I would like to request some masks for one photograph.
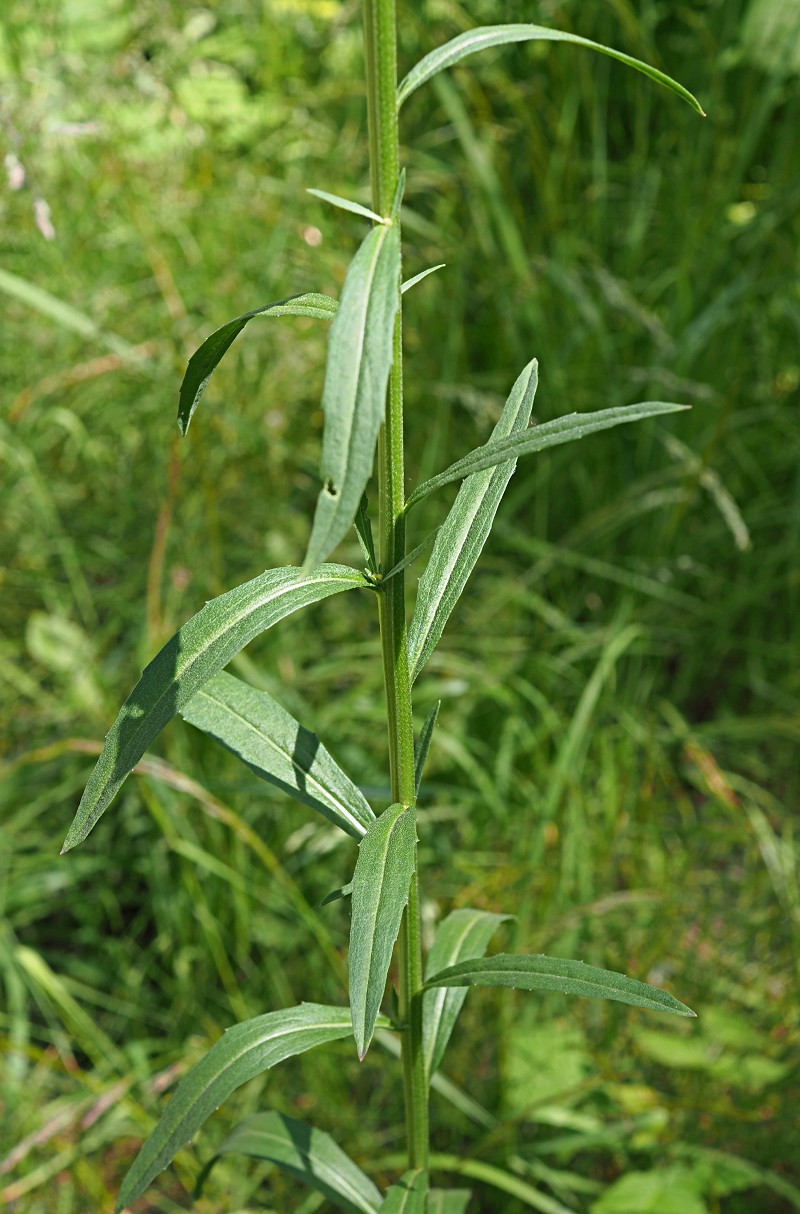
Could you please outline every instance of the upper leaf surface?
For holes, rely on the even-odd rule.
[[[363,1059],[371,1040],[384,991],[393,948],[397,938],[415,864],[416,824],[414,809],[397,804],[384,811],[370,827],[359,845],[359,854],[353,879],[349,966],[349,987],[353,1021],[353,1029],[359,1057]]]
[[[399,107],[420,86],[440,71],[450,67],[478,51],[503,44],[527,41],[552,41],[565,42],[589,48],[613,58],[640,72],[679,95],[702,115],[704,111],[695,97],[679,83],[661,71],[635,58],[609,47],[570,33],[530,24],[508,24],[481,27],[465,32],[431,52],[420,60],[399,85],[397,97]]]
[[[348,1214],[376,1214],[382,1208],[380,1192],[372,1181],[345,1153],[327,1133],[277,1112],[267,1112],[250,1116],[237,1126],[219,1148],[219,1154],[241,1153],[256,1158],[269,1160],[327,1198],[330,1202]]]
[[[666,992],[619,973],[603,969],[577,961],[540,955],[498,954],[489,958],[462,961],[435,974],[426,980],[425,987],[473,985],[503,986],[531,990],[555,991],[563,994],[606,999],[677,1015],[693,1017],[695,1013]]]
[[[117,1212],[132,1204],[147,1188],[158,1173],[165,1168],[211,1114],[243,1083],[283,1060],[320,1044],[345,1037],[351,1032],[350,1009],[313,1004],[302,1004],[294,1008],[266,1014],[232,1027],[182,1079],[156,1127],[143,1146],[124,1180],[116,1207]]]
[[[390,1187],[380,1208],[380,1214],[427,1214],[427,1204],[429,1180],[428,1170],[420,1170],[407,1171],[400,1181]]]
[[[454,1190],[433,1189],[429,1191],[428,1200],[427,1214],[466,1214],[472,1193],[468,1190]]]
[[[306,729],[269,694],[255,689],[223,671],[203,686],[182,710],[183,718],[212,736],[240,758],[260,776],[320,813],[355,839],[360,839],[375,816],[360,790],[335,762],[315,734]]]
[[[206,388],[210,376],[245,325],[254,317],[261,315],[274,317],[289,315],[325,319],[331,319],[337,313],[338,303],[330,297],[316,293],[306,293],[284,299],[254,310],[233,319],[212,333],[190,358],[181,386],[179,400],[178,421],[182,434],[186,434],[194,412]]]
[[[363,242],[348,269],[339,308],[331,329],[322,404],[324,413],[323,445],[320,472],[323,486],[319,495],[304,569],[311,569],[324,560],[349,530],[372,471],[377,438],[385,413],[386,391],[392,363],[394,321],[399,306],[400,240],[396,224],[373,227]]]
[[[90,778],[62,850],[67,851],[85,839],[145,750],[173,716],[254,637],[302,607],[330,596],[365,584],[363,575],[346,566],[330,564],[304,575],[296,566],[271,570],[207,603],[203,609],[190,619],[151,661],[125,703],[106,738],[105,745]]]

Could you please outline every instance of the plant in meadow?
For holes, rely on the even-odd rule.
[[[118,713],[64,843],[65,852],[84,840],[152,741],[176,713],[214,738],[262,777],[325,817],[358,842],[358,854],[351,882],[338,893],[351,899],[348,1003],[338,1006],[304,1003],[232,1026],[183,1079],[122,1183],[117,1210],[134,1202],[235,1088],[290,1056],[351,1035],[363,1059],[379,1026],[399,1037],[406,1116],[408,1171],[384,1193],[327,1134],[276,1112],[257,1113],[234,1129],[217,1154],[238,1152],[271,1161],[320,1193],[343,1211],[459,1214],[470,1194],[429,1186],[429,1092],[470,985],[490,985],[605,999],[682,1016],[695,1014],[671,995],[630,977],[572,960],[540,955],[485,954],[505,914],[456,909],[441,922],[428,957],[423,959],[415,805],[439,705],[433,707],[417,739],[412,730],[412,690],[475,566],[518,458],[613,426],[679,410],[682,405],[653,401],[564,416],[541,425],[530,425],[538,374],[535,358],[518,374],[490,440],[405,494],[401,299],[427,272],[402,281],[401,223],[404,175],[399,163],[398,120],[402,104],[435,74],[486,47],[531,40],[572,43],[611,56],[674,91],[702,114],[698,101],[673,79],[634,58],[569,33],[526,24],[476,28],[431,51],[397,85],[395,0],[363,0],[372,209],[319,191],[322,198],[369,221],[370,228],[350,264],[339,300],[315,293],[299,294],[239,316],[213,333],[190,359],[180,392],[178,423],[185,434],[213,370],[251,317],[312,316],[331,323],[322,405],[324,414],[319,494],[303,563],[267,571],[209,602],[159,651]],[[225,672],[226,665],[252,639],[307,605],[347,591],[372,594],[377,605],[387,708],[390,803],[376,815],[358,787],[321,743],[270,696]],[[459,494],[435,535],[409,623],[406,617],[405,569],[425,547],[407,548],[415,505],[454,481]],[[328,560],[354,525],[365,555],[365,571]],[[399,984],[389,1015],[381,1012],[395,949]],[[377,537],[365,494],[377,459]]]

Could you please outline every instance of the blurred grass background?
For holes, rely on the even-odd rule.
[[[474,1178],[474,1211],[598,1214],[770,1214],[799,1209],[798,1061],[800,517],[800,221],[800,7],[795,0],[538,0],[427,0],[401,7],[401,70],[453,34],[482,22],[525,20],[557,25],[655,62],[699,95],[708,119],[614,62],[562,46],[514,46],[476,58],[416,94],[404,112],[406,275],[442,260],[449,264],[406,297],[409,468],[416,481],[485,439],[519,367],[540,357],[537,418],[651,398],[685,400],[692,413],[590,439],[520,464],[480,566],[417,690],[419,714],[444,699],[420,810],[427,923],[460,904],[516,913],[502,946],[574,956],[665,985],[701,1013],[698,1023],[675,1025],[615,1006],[473,991],[444,1068],[457,1086],[434,1096],[434,1149],[504,1169],[508,1192]],[[187,440],[179,442],[173,413],[185,358],[214,326],[245,310],[305,289],[337,293],[362,225],[303,193],[309,185],[368,200],[359,4],[334,0],[229,0],[200,8],[167,0],[6,0],[0,11],[0,99],[6,179],[0,187],[2,627],[0,925],[0,1198],[13,1214],[74,1214],[111,1208],[114,1190],[176,1076],[233,1021],[301,1000],[341,1002],[348,920],[341,903],[315,909],[352,871],[353,847],[250,776],[184,723],[173,723],[84,847],[60,860],[57,852],[103,735],[145,661],[209,596],[303,553],[316,487],[325,332],[311,321],[253,324],[219,370]],[[374,604],[349,596],[285,622],[238,660],[238,672],[279,695],[381,806],[387,796]],[[377,1046],[360,1067],[344,1044],[293,1061],[239,1092],[161,1179],[142,1211],[186,1210],[198,1169],[237,1118],[266,1105],[314,1120],[380,1179],[391,1177],[402,1138],[394,1062]],[[198,1211],[311,1211],[322,1207],[262,1166],[225,1162],[213,1174]],[[437,497],[418,513],[416,543],[446,507]]]

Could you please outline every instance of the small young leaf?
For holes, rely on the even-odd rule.
[[[343,886],[330,892],[320,903],[320,908],[350,896],[351,896],[353,888],[353,883],[349,882]]]
[[[363,493],[354,521],[359,542],[369,570],[373,574],[378,572],[379,564],[375,548],[370,517],[368,511],[368,497]]]
[[[219,1147],[218,1155],[238,1153],[270,1161],[309,1187],[325,1196],[333,1205],[349,1214],[376,1214],[382,1208],[380,1192],[367,1175],[354,1163],[328,1134],[277,1112],[253,1114],[238,1125]]]
[[[462,961],[435,974],[426,980],[424,988],[429,989],[445,986],[480,985],[513,987],[519,989],[553,991],[567,995],[614,1000],[631,1005],[682,1016],[695,1017],[695,1013],[666,992],[621,974],[576,961],[540,955],[498,954],[489,958]]]
[[[446,263],[439,263],[420,272],[409,279],[404,281],[401,286],[401,293],[403,294],[428,276],[445,267]]]
[[[386,810],[370,827],[361,842],[353,880],[349,965],[349,986],[354,1032],[359,1058],[363,1059],[371,1041],[385,986],[394,945],[397,938],[415,864],[416,824],[414,809],[398,804]]]
[[[528,428],[523,432],[495,438],[496,431],[486,444],[474,450],[414,490],[406,501],[406,512],[431,493],[447,484],[508,460],[582,438],[587,435],[620,425],[661,415],[686,410],[691,406],[667,402],[643,402],[587,413],[574,413]]]
[[[464,960],[483,957],[492,937],[501,924],[512,917],[464,907],[454,911],[440,923],[426,966],[426,979]],[[423,1042],[426,1065],[426,1071],[429,1081],[438,1069],[467,993],[466,989],[440,987],[434,990],[425,990],[423,997]]]
[[[373,227],[350,264],[343,289],[340,305],[331,330],[322,404],[324,415],[323,446],[320,473],[323,484],[317,503],[312,532],[303,568],[309,571],[326,558],[350,528],[372,471],[378,434],[385,415],[387,385],[392,364],[394,321],[399,306],[400,244],[398,227],[394,224]]]
[[[245,325],[254,317],[261,315],[274,317],[287,315],[326,319],[335,317],[339,304],[329,297],[318,293],[307,293],[286,298],[249,312],[233,319],[218,329],[207,338],[189,360],[180,389],[178,421],[182,434],[186,434],[194,412],[206,388],[210,376]]]
[[[483,468],[466,479],[447,518],[438,533],[430,559],[419,583],[417,600],[408,636],[408,656],[411,679],[415,679],[439,641],[446,623],[482,551],[507,484],[516,466],[515,458],[511,458],[495,467]],[[538,380],[537,362],[533,359],[516,380],[488,446],[523,435],[527,430]]]
[[[405,1173],[401,1180],[389,1188],[380,1208],[380,1214],[427,1214],[428,1207],[427,1203],[429,1179],[428,1170],[412,1170]]]
[[[387,572],[382,575],[381,581],[384,584],[411,565],[434,541],[439,530],[438,526],[417,546]]]
[[[441,1189],[433,1189],[429,1191],[427,1214],[465,1214],[471,1198],[471,1191],[460,1189],[447,1190]]]
[[[348,567],[331,563],[305,575],[296,566],[270,570],[209,602],[183,626],[147,666],[106,737],[104,748],[92,773],[62,848],[62,854],[85,839],[142,755],[172,717],[252,639],[295,611],[328,596],[366,584],[363,575]]]
[[[375,817],[363,794],[335,762],[317,736],[304,728],[266,692],[256,690],[224,671],[204,685],[180,711],[184,719],[213,737],[242,760],[258,775],[320,813],[355,839],[360,839]]]
[[[309,188],[306,192],[321,200],[325,201],[338,208],[358,215],[380,224],[386,224],[387,220],[363,205],[319,189]]]
[[[242,1084],[285,1059],[321,1044],[348,1036],[352,1029],[349,1009],[312,1004],[302,1004],[294,1008],[266,1014],[232,1027],[182,1079],[156,1127],[144,1144],[123,1182],[116,1207],[117,1214],[143,1194],[157,1174],[164,1169],[212,1113]]]
[[[701,105],[692,94],[672,78],[650,65],[607,46],[589,40],[574,34],[530,24],[508,24],[504,25],[479,27],[459,35],[427,55],[415,65],[399,85],[397,97],[398,107],[419,87],[437,73],[456,64],[468,56],[487,48],[510,43],[528,41],[560,41],[586,47],[611,57],[640,72],[674,92],[690,104],[699,114],[704,115]]]
[[[419,736],[415,741],[414,749],[415,763],[415,793],[418,795],[435,725],[442,701],[438,701],[430,711],[424,723]]]

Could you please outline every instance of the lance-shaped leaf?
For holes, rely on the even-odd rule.
[[[426,964],[426,980],[464,960],[482,958],[496,930],[512,916],[465,908],[453,911],[440,924]],[[438,1069],[467,993],[464,987],[441,987],[425,990],[423,997],[423,1043],[426,1071],[429,1080]]]
[[[331,320],[338,310],[338,302],[324,294],[306,293],[284,299],[253,310],[233,319],[212,333],[190,358],[181,386],[179,399],[178,422],[182,434],[186,434],[194,412],[205,390],[211,375],[237,336],[251,319],[257,316],[297,316]]]
[[[330,193],[326,191],[314,188],[308,188],[307,193],[338,208],[371,220],[382,225],[387,222],[386,218],[379,215],[374,211],[357,202]]]
[[[348,1214],[376,1214],[381,1208],[381,1193],[367,1175],[354,1163],[328,1134],[277,1112],[269,1112],[250,1116],[237,1126],[219,1148],[218,1155],[238,1153],[270,1161],[312,1189],[322,1194],[334,1205]]]
[[[397,804],[384,811],[370,827],[361,842],[352,885],[352,912],[349,959],[349,989],[354,1032],[359,1058],[363,1060],[371,1040],[385,987],[394,944],[397,938],[415,864],[416,824],[414,809]]]
[[[352,1030],[349,1009],[308,1003],[286,1010],[266,1014],[232,1027],[182,1079],[156,1127],[145,1143],[124,1180],[116,1207],[117,1212],[132,1204],[148,1187],[156,1175],[165,1168],[211,1114],[242,1084],[285,1059],[321,1044],[348,1036]]]
[[[355,839],[360,839],[375,817],[365,797],[333,759],[315,734],[306,729],[266,692],[257,690],[223,671],[204,685],[181,711],[185,720],[206,732],[239,757],[258,775],[320,813]]]
[[[465,480],[445,521],[438,533],[430,559],[419,583],[417,599],[408,637],[408,659],[413,682],[440,639],[447,620],[463,590],[487,539],[503,494],[516,465],[514,456],[495,466],[483,465]],[[488,446],[520,437],[527,431],[538,380],[538,363],[532,359],[515,382]]]
[[[462,961],[431,976],[425,983],[426,990],[443,986],[482,985],[511,987],[520,989],[548,991],[577,996],[612,1000],[652,1010],[690,1017],[696,1016],[694,1012],[665,991],[618,973],[577,961],[540,955],[498,954],[489,958]]]
[[[447,484],[514,458],[585,437],[590,434],[625,424],[665,414],[687,410],[690,406],[669,402],[652,401],[611,408],[587,413],[574,413],[526,429],[524,433],[513,433],[505,437],[495,437],[495,432],[486,444],[474,450],[414,490],[406,501],[406,512],[431,493]]]
[[[65,852],[85,839],[139,759],[171,718],[253,638],[298,609],[334,594],[366,584],[363,575],[346,566],[330,564],[304,575],[296,566],[271,570],[207,603],[203,609],[190,619],[151,661],[125,703],[106,738],[105,745],[90,778],[61,852]]]
[[[323,445],[320,472],[323,486],[318,498],[304,569],[311,569],[325,559],[349,529],[372,471],[377,438],[385,413],[387,383],[392,365],[394,323],[399,304],[400,242],[397,224],[383,224],[371,229],[348,268],[338,311],[331,328],[322,404],[324,413]]]
[[[410,1170],[395,1184],[389,1188],[380,1208],[380,1214],[427,1214],[427,1202],[429,1187],[429,1175],[427,1170]]]
[[[428,54],[414,66],[398,87],[398,107],[421,85],[439,72],[484,49],[505,44],[529,41],[544,41],[565,42],[585,47],[609,56],[638,71],[674,92],[691,105],[700,115],[705,114],[697,99],[679,83],[661,71],[620,51],[570,33],[530,24],[509,24],[479,27],[462,34]]]
[[[414,744],[415,774],[415,792],[418,796],[435,725],[442,701],[438,701],[430,711]]]
[[[428,1198],[427,1214],[466,1214],[471,1197],[471,1191],[460,1189],[445,1190],[441,1189],[431,1189]]]

